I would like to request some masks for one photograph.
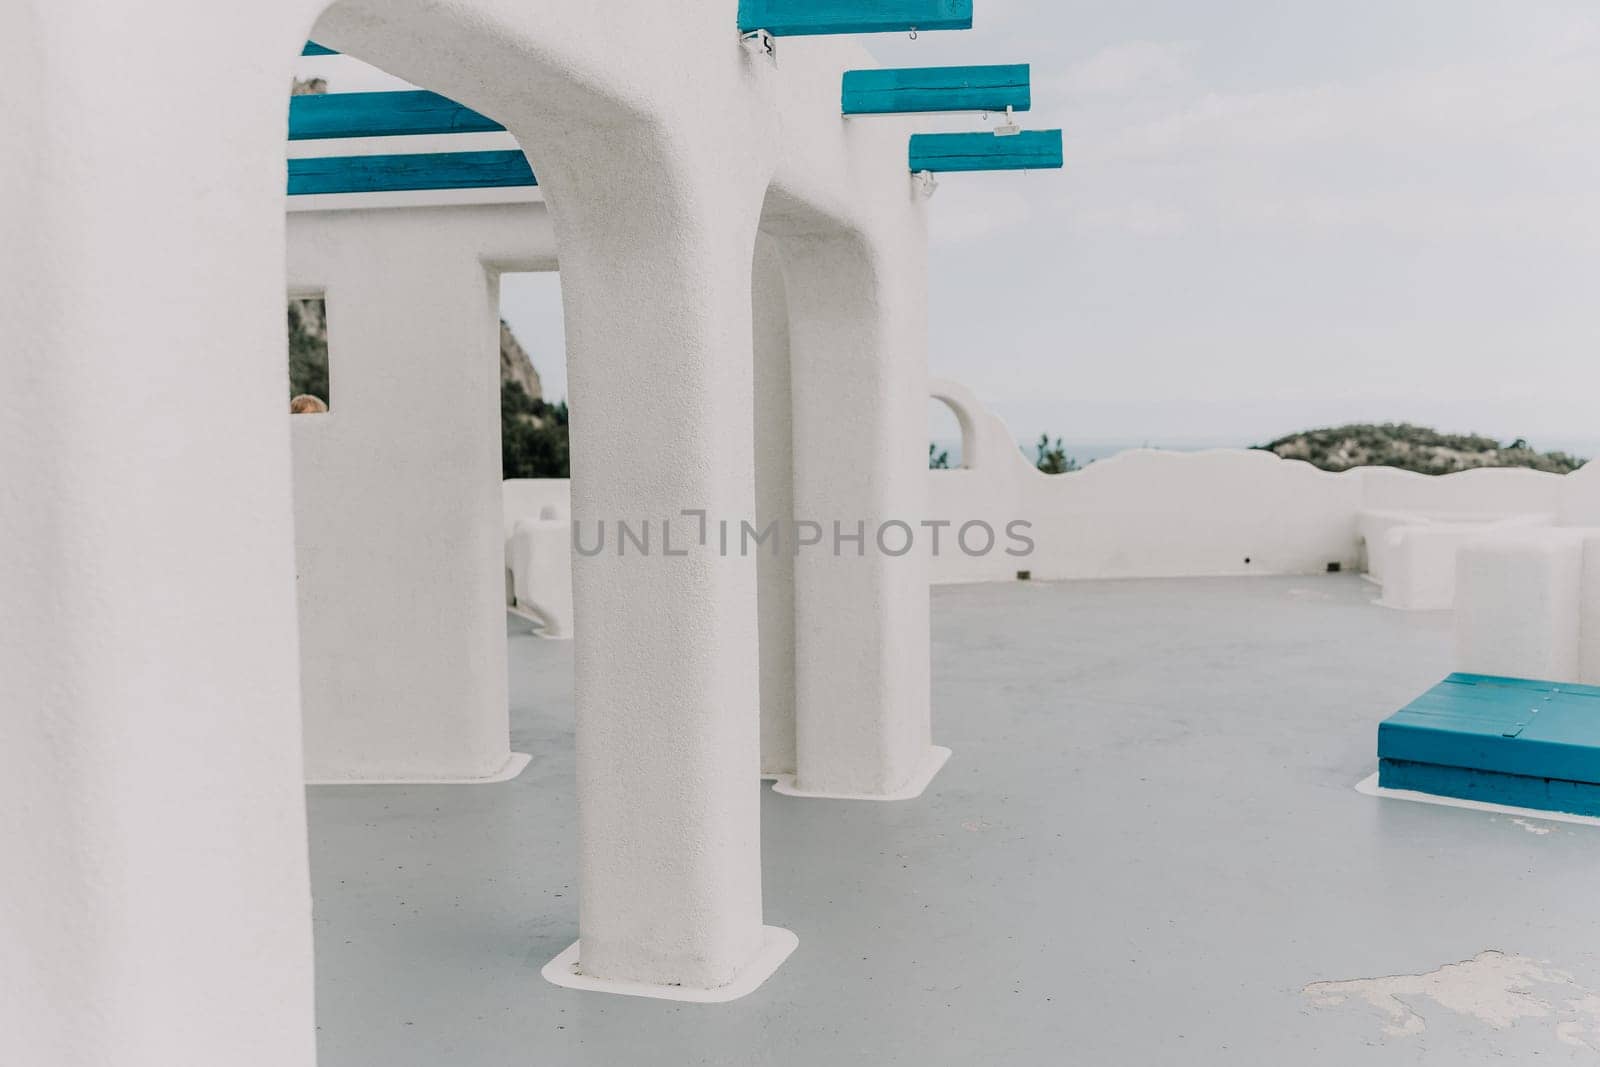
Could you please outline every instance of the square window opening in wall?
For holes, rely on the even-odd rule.
[[[287,302],[287,315],[290,409],[291,414],[320,414],[330,411],[329,353],[325,297],[318,295],[290,295]]]

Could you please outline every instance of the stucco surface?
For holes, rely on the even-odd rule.
[[[955,525],[980,518],[999,532],[1015,519],[1029,521],[1035,550],[1023,560],[998,552],[973,557],[945,548],[931,563],[934,583],[1013,580],[1018,569],[1046,579],[1321,573],[1332,563],[1347,571],[1363,565],[1381,579],[1393,550],[1385,535],[1394,526],[1432,521],[1584,524],[1600,505],[1600,463],[1565,476],[1524,469],[1476,469],[1439,477],[1375,466],[1334,473],[1258,450],[1226,449],[1187,453],[1133,449],[1067,474],[1044,475],[1021,452],[1008,428],[959,383],[934,379],[929,393],[953,409],[962,428],[962,469],[929,472],[929,515]],[[1431,550],[1447,556],[1454,546],[1443,542]]]
[[[904,805],[797,800],[760,792],[767,921],[795,930],[801,947],[763,987],[732,1005],[696,1006],[578,993],[549,986],[537,972],[575,934],[571,645],[512,636],[513,741],[536,758],[522,778],[501,786],[310,790],[323,1067],[540,1064],[838,1064],[1243,1063],[1450,1065],[1507,1062],[1583,1062],[1591,1053],[1562,1039],[1591,1035],[1569,1002],[1600,986],[1600,940],[1590,932],[1597,829],[1363,797],[1352,786],[1373,770],[1376,723],[1450,670],[1449,618],[1381,610],[1369,582],[1343,576],[968,585],[933,591],[934,707],[939,734],[957,753],[920,801]],[[1316,983],[1421,975],[1391,984],[1424,1024],[1422,1033],[1387,1033],[1391,1012],[1364,999],[1367,986],[1301,990]],[[1489,996],[1502,969],[1527,976],[1534,969],[1572,979]],[[1498,1029],[1487,1005],[1508,1001],[1544,1011]],[[1426,976],[1492,949],[1509,962]]]
[[[288,288],[323,294],[328,308],[331,411],[291,419],[306,774],[311,781],[492,777],[509,759],[502,631],[504,524],[500,470],[497,264],[553,263],[554,243],[544,205],[529,205],[301,213],[289,217]]]
[[[1464,672],[1600,685],[1600,659],[1595,655],[1600,634],[1600,581],[1594,570],[1600,562],[1600,528],[1497,530],[1462,547],[1457,562],[1457,585],[1455,668]]]
[[[793,241],[833,242],[856,251],[839,269],[863,259],[891,268],[861,275],[858,308],[847,318],[854,354],[878,381],[856,412],[836,412],[849,383],[794,396],[794,410],[813,429],[854,431],[845,459],[870,477],[871,494],[839,502],[870,517],[890,495],[917,498],[924,486],[908,449],[880,451],[884,427],[908,423],[922,389],[923,208],[905,172],[905,120],[854,127],[837,114],[840,71],[871,61],[852,41],[784,42],[778,63],[740,48],[727,4],[633,5],[623,12],[556,4],[536,11],[504,0],[380,3],[344,0],[322,14],[314,37],[466,104],[504,124],[530,158],[559,248],[572,406],[573,520],[585,524],[677,516],[687,508],[735,518],[755,515],[788,478],[788,450],[758,449],[771,477],[756,478],[753,407],[789,399],[768,375],[758,402],[752,366],[752,263],[758,225]],[[781,623],[779,597],[757,626],[756,564],[701,552],[686,558],[584,557],[573,568],[575,655],[585,972],[619,979],[711,987],[728,982],[758,948],[762,937],[756,808],[743,788],[746,757],[757,750],[761,686],[789,688],[788,662],[758,653],[757,633]],[[796,716],[796,723],[832,716],[819,750],[867,790],[897,783],[908,744],[926,736],[925,582],[913,566],[898,589],[830,584],[818,608],[857,652],[847,662],[796,652],[792,674],[796,692],[851,693],[850,705]],[[481,715],[472,723],[487,738],[494,725]],[[790,296],[818,294],[790,280]]]
[[[311,967],[301,772],[283,293],[283,145],[287,72],[315,12],[313,3],[109,5],[26,1],[0,10],[0,57],[9,83],[0,105],[0,367],[11,387],[0,401],[0,687],[0,1017],[0,1060],[29,1065],[228,1063],[244,1067],[306,1067],[312,1058]],[[183,81],[204,91],[180,92],[163,57],[182,57]]]

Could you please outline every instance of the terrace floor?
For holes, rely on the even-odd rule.
[[[1448,673],[1450,616],[1393,612],[1371,604],[1376,588],[1348,576],[1037,583],[936,588],[933,595],[935,739],[955,754],[921,800],[886,804],[788,799],[762,787],[766,921],[795,931],[800,947],[764,986],[740,1002],[702,1006],[571,991],[546,984],[538,970],[576,938],[571,647],[509,629],[514,748],[534,755],[521,777],[504,785],[310,788],[321,1067],[681,1064],[1346,1064],[1593,1063],[1600,1058],[1600,828],[1368,797],[1352,787],[1373,770],[1376,722]]]

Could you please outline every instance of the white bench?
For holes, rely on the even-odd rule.
[[[1456,669],[1465,672],[1574,683],[1600,684],[1600,527],[1568,528],[1497,530],[1460,547],[1458,555],[1456,610]]]
[[[511,610],[541,625],[540,635],[549,638],[571,638],[573,631],[573,598],[571,572],[570,482],[565,479],[513,479],[503,482],[503,500],[506,537],[507,605]]]
[[[1358,531],[1365,548],[1367,577],[1382,586],[1381,605],[1403,610],[1448,610],[1455,601],[1457,552],[1474,539],[1497,530],[1550,526],[1557,518],[1551,514],[1476,515],[1459,513],[1368,509],[1358,513]]]

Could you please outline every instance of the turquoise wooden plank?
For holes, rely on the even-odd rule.
[[[939,172],[1062,168],[1063,164],[1062,131],[1056,130],[1026,131],[1010,136],[997,136],[991,133],[913,134],[910,139],[909,162],[911,172],[930,171]]]
[[[523,154],[517,150],[330,157],[288,160],[288,191],[290,195],[532,186],[538,184]]]
[[[1031,107],[1030,68],[1028,64],[851,70],[843,74],[841,101],[843,114],[882,114],[963,111],[1003,111],[1009,106],[1015,111],[1026,111]]]
[[[311,41],[307,41],[304,46],[302,52],[302,56],[311,56],[336,55],[341,53]]]
[[[415,91],[310,94],[290,97],[289,140],[501,131],[504,127],[485,116],[435,93],[419,90]]]
[[[1556,683],[1537,680],[1484,675],[1462,672],[1454,672],[1446,681],[1452,684],[1471,685],[1489,688],[1501,688],[1530,689],[1542,691],[1558,690],[1562,692],[1600,696],[1600,687],[1583,685],[1575,683]]]
[[[1382,759],[1518,776],[1600,784],[1600,688],[1529,680],[1470,675],[1452,675],[1380,724],[1378,734],[1378,756]]]
[[[955,30],[972,28],[973,0],[739,0],[738,27],[743,32],[766,30],[774,36],[830,35],[921,30]]]
[[[1379,784],[1386,788],[1410,790],[1433,795],[1578,815],[1600,816],[1600,785],[1585,783],[1385,759],[1380,761]]]

